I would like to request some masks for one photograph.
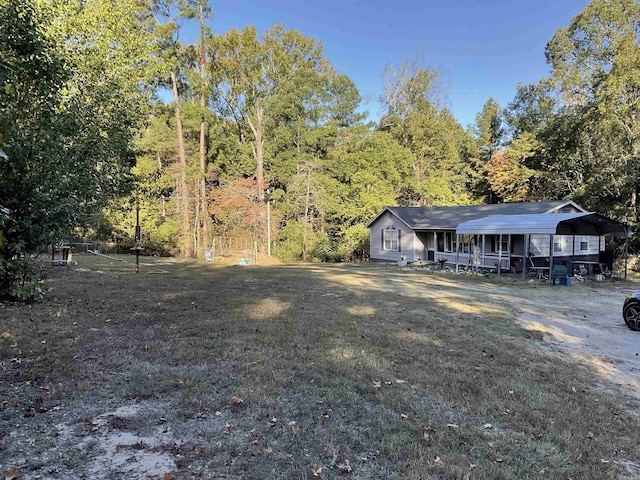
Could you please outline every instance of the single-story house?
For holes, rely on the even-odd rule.
[[[556,263],[567,261],[595,264],[602,262],[605,249],[604,235],[611,234],[627,239],[628,229],[622,224],[586,210],[572,201],[550,201],[443,207],[386,207],[367,224],[370,229],[370,257],[372,261],[414,261],[444,262],[458,266],[475,266],[500,270],[523,272],[535,266],[551,268]]]

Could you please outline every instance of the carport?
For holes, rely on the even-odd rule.
[[[628,242],[630,232],[624,224],[595,213],[585,212],[578,213],[536,214],[504,215],[489,216],[459,224],[456,230],[456,244],[459,245],[460,235],[475,235],[481,237],[483,242],[486,235],[498,235],[502,244],[502,237],[518,235],[524,236],[524,259],[528,258],[531,235],[549,235],[549,271],[553,272],[554,248],[554,235],[569,235],[573,237],[577,235],[590,236],[596,236],[613,235],[620,238],[625,238],[625,279],[627,274]],[[529,267],[524,260],[522,273],[525,280],[527,278]],[[551,274],[548,278],[551,282]]]

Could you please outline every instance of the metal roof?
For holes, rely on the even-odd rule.
[[[460,206],[438,207],[387,207],[369,222],[367,227],[371,226],[384,212],[389,211],[414,230],[455,230],[460,223],[486,217],[492,215],[542,214],[547,214],[566,208],[583,212],[586,211],[572,201],[548,201],[546,202],[529,202]]]
[[[460,223],[457,227],[456,233],[461,234],[525,234],[596,235],[613,234],[623,237],[627,236],[626,225],[594,213],[584,212],[581,213],[533,214],[511,215],[495,215]]]

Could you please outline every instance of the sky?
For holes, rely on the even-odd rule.
[[[558,28],[565,27],[587,4],[587,0],[449,0],[397,0],[393,1],[373,0],[209,0],[214,16],[208,22],[214,33],[222,34],[233,28],[239,29],[252,23],[260,34],[273,24],[283,24],[286,29],[294,29],[321,42],[324,48],[324,54],[338,73],[345,74],[354,82],[363,98],[362,111],[369,111],[369,120],[377,120],[383,111],[378,99],[383,92],[382,74],[385,66],[418,61],[422,66],[438,70],[447,89],[446,105],[463,127],[474,123],[476,115],[490,97],[504,108],[514,98],[517,85],[534,83],[550,73],[544,54],[546,44]]]

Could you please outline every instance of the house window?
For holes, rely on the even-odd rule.
[[[451,232],[436,232],[437,242],[437,252],[454,252],[456,243],[455,240],[455,234]]]
[[[553,252],[555,253],[562,252],[562,241],[560,240],[554,240],[553,245]]]
[[[471,246],[473,242],[473,235],[468,235],[464,234],[466,235],[460,235],[460,252],[463,253],[471,253],[472,246],[471,248]]]
[[[492,252],[495,253],[501,252],[504,253],[508,253],[509,249],[509,235],[502,235],[501,238],[498,234],[492,237]]]
[[[582,252],[590,250],[589,249],[589,237],[587,236],[576,236],[575,239],[575,249]]]
[[[383,250],[388,251],[399,251],[399,231],[394,229],[384,229],[383,232]]]

